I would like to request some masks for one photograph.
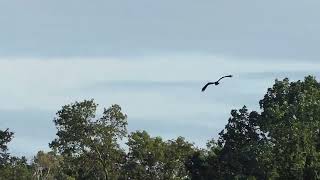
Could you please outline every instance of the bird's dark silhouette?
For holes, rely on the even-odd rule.
[[[229,78],[234,77],[232,75],[228,75],[226,76],[221,77],[218,81],[213,82],[209,82],[202,88],[202,92],[204,92],[208,86],[214,84],[215,85],[219,85],[220,83],[218,82],[224,78],[229,77]]]

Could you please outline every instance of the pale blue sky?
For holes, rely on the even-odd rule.
[[[129,130],[146,129],[150,134],[172,139],[180,135],[202,147],[209,138],[216,137],[226,123],[231,109],[246,105],[251,109],[257,110],[258,102],[276,78],[289,77],[294,80],[301,79],[307,74],[319,75],[320,65],[319,58],[320,36],[319,11],[320,1],[276,0],[263,1],[249,0],[237,1],[205,0],[197,2],[189,0],[166,0],[158,1],[136,0],[111,1],[93,0],[57,0],[53,1],[33,0],[0,0],[0,78],[2,85],[0,91],[0,127],[9,128],[15,132],[15,138],[10,145],[11,153],[30,156],[40,149],[48,149],[48,143],[55,137],[55,129],[52,120],[56,111],[63,105],[74,101],[93,98],[101,105],[100,110],[115,103],[120,104],[128,115]],[[229,73],[234,74],[235,78],[226,80],[218,88],[209,88],[205,94],[200,92],[202,85],[208,81]]]

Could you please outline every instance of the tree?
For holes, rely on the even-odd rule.
[[[183,138],[179,137],[175,140],[170,140],[165,142],[159,137],[152,137],[145,131],[137,131],[130,134],[127,144],[129,148],[125,169],[127,173],[126,179],[147,179],[154,180],[161,179],[175,180],[186,179],[188,176],[187,170],[186,170],[184,165],[186,160],[189,155],[193,153],[194,149],[193,144],[189,143]]]
[[[40,150],[34,158],[32,163],[34,174],[33,172],[33,176],[37,179],[45,179],[47,180],[60,179],[63,177],[67,177],[67,175],[63,174],[62,168],[61,168],[63,161],[63,157],[58,155],[54,152],[53,151],[46,153]]]
[[[57,135],[58,137],[49,144],[50,148],[56,149],[63,156],[65,160],[73,164],[75,169],[69,168],[68,172],[79,178],[84,178],[88,176],[87,172],[95,172],[95,176],[106,179],[115,179],[118,177],[122,162],[124,159],[124,152],[120,147],[117,141],[126,136],[127,116],[121,112],[121,107],[117,105],[113,105],[109,108],[104,110],[101,118],[95,119],[96,109],[98,105],[92,100],[86,100],[82,102],[76,102],[62,107],[62,109],[57,112],[57,117],[53,120],[58,130]],[[90,169],[94,169],[94,171],[90,171]],[[104,177],[100,177],[102,173]],[[89,166],[83,166],[89,164]]]
[[[3,131],[1,129],[0,132],[0,164],[1,166],[7,163],[8,159],[9,159],[8,148],[7,144],[12,140],[14,133],[9,131],[9,129],[7,129]]]
[[[249,112],[245,106],[239,110],[232,110],[231,115],[225,128],[219,134],[219,141],[212,140],[207,143],[207,149],[195,152],[189,159],[188,163],[186,165],[191,175],[192,179],[208,180],[213,179],[266,179],[266,173],[262,161],[266,152],[265,150],[268,144],[263,134],[259,132],[259,127],[257,124],[257,120],[260,115],[256,112]]]
[[[188,157],[185,163],[185,166],[189,174],[189,177],[193,180],[208,180],[215,179],[217,180],[224,179],[222,172],[222,167],[220,164],[219,159],[219,155],[221,151],[221,147],[217,144],[215,140],[211,139],[213,140],[208,141],[207,144],[207,148],[205,149],[198,149],[192,154]]]
[[[287,179],[320,179],[320,85],[313,76],[307,76],[304,81],[290,82],[287,77],[282,81],[277,80],[272,88],[269,88],[264,98],[260,101],[261,113],[254,112],[249,112],[246,107],[243,108],[238,111],[234,110],[231,111],[231,116],[225,128],[219,135],[218,148],[214,148],[216,153],[210,160],[208,151],[196,152],[191,158],[187,166],[193,179],[211,179],[208,177],[215,177],[214,179]]]
[[[151,138],[149,134],[145,131],[138,131],[130,134],[127,144],[129,148],[125,170],[128,173],[126,178],[131,179],[146,179],[144,180],[162,179],[163,175],[162,171],[164,162],[164,152],[165,144],[160,137]]]
[[[240,111],[234,110],[231,111],[231,118],[229,118],[228,124],[224,127],[226,128],[219,133],[220,137],[218,142],[220,147],[222,147],[219,156],[219,161],[221,166],[223,166],[223,176],[231,178],[253,178],[264,179],[267,175],[265,171],[266,170],[262,162],[263,157],[266,153],[266,150],[269,150],[267,140],[264,134],[260,132],[260,128],[257,123],[257,122],[260,117],[258,113],[254,111],[253,112],[249,112],[245,105]]]
[[[9,157],[6,163],[7,164],[2,165],[0,169],[0,180],[16,180],[20,179],[27,180],[31,180],[32,178],[32,167],[27,163],[27,159],[24,157],[18,158],[20,157]]]
[[[20,157],[11,156],[8,152],[8,144],[13,138],[14,133],[9,131],[9,129],[3,130],[5,131],[0,130],[0,180],[10,180],[23,179],[27,180],[32,178],[32,173],[31,166],[27,163],[27,159],[24,157],[18,158]]]
[[[320,178],[320,156],[319,152],[320,122],[320,85],[313,76],[307,76],[304,81],[290,82],[288,78],[286,78],[282,81],[277,80],[272,88],[269,88],[265,96],[260,102],[260,106],[262,110],[261,117],[258,123],[260,126],[262,131],[268,136],[269,140],[273,146],[272,151],[273,163],[276,167],[281,179],[316,179]]]
[[[187,158],[191,155],[197,150],[194,146],[194,144],[188,142],[181,136],[176,139],[167,141],[166,143],[165,154],[164,152],[165,158],[164,168],[165,178],[163,179],[175,179],[173,180],[187,179],[188,175],[188,173],[185,164],[187,160]]]

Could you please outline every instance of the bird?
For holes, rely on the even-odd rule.
[[[220,83],[218,82],[224,78],[229,77],[229,78],[234,77],[232,75],[228,75],[226,76],[221,77],[218,81],[213,82],[209,82],[202,88],[202,92],[204,92],[208,86],[214,84],[215,85],[219,85]]]

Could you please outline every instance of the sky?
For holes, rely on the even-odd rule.
[[[218,137],[218,133],[223,129],[229,118],[231,109],[238,109],[245,105],[251,110],[259,110],[258,102],[276,78],[281,79],[288,76],[291,80],[298,80],[309,74],[319,77],[320,67],[320,55],[318,50],[320,46],[319,1],[315,0],[297,1],[299,0],[265,1],[248,0],[238,1],[203,0],[198,2],[187,0],[165,0],[159,1],[137,0],[121,0],[117,1],[101,0],[57,0],[53,1],[33,0],[0,0],[0,125],[2,129],[8,128],[16,134],[9,146],[11,154],[31,157],[39,150],[49,150],[48,145],[55,137],[56,130],[52,121],[56,113],[63,105],[92,98],[99,104],[99,111],[114,104],[119,104],[128,116],[128,128],[130,132],[137,130],[146,130],[153,136],[160,136],[167,140],[181,136],[203,148],[207,140]],[[232,73],[234,78],[224,80],[220,86],[208,88],[205,93],[200,92],[204,83]]]

